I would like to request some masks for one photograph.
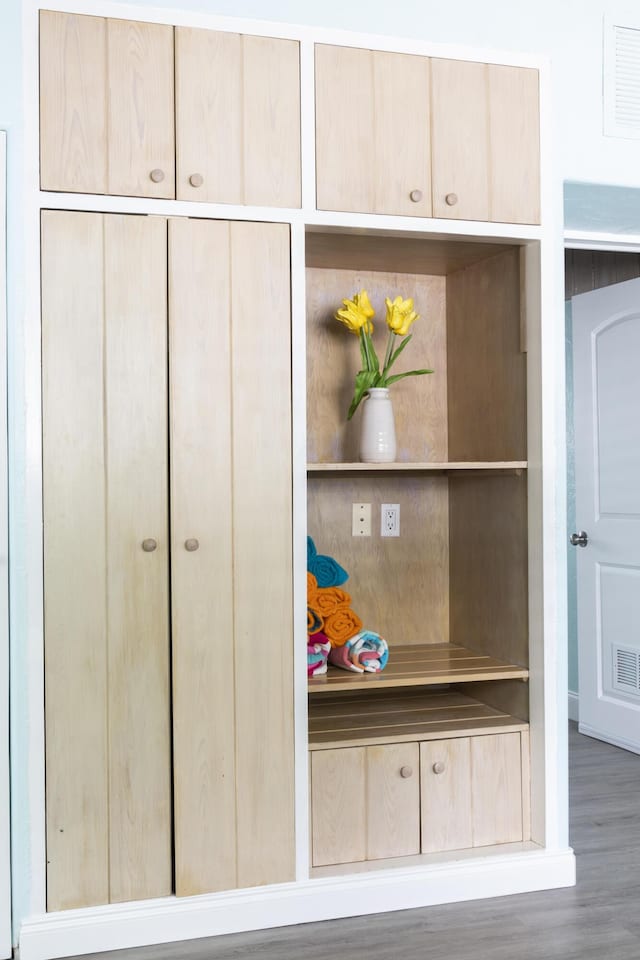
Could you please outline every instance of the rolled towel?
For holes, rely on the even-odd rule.
[[[374,631],[361,631],[339,648],[333,647],[329,655],[329,662],[333,665],[356,673],[369,672],[376,673],[381,671],[386,665],[389,655],[387,642]]]
[[[325,619],[330,616],[342,607],[348,607],[351,603],[351,599],[350,595],[338,587],[334,587],[322,588],[316,587],[313,606],[316,611]]]
[[[332,647],[328,656],[328,660],[331,665],[353,672],[360,673],[365,673],[364,667],[354,664],[350,659],[348,647],[346,645],[338,647]]]
[[[307,603],[315,609],[318,609],[314,602],[317,596],[318,590],[317,580],[313,574],[307,571]]]
[[[323,630],[324,622],[323,618],[314,610],[309,605],[307,608],[307,631],[308,635],[314,635]]]
[[[320,632],[313,637],[313,642],[308,642],[307,649],[308,677],[326,674],[327,670],[327,665],[328,657],[331,647],[329,642],[325,635]]]
[[[362,630],[362,622],[358,616],[352,611],[350,607],[340,607],[331,615],[325,619],[324,628],[324,632],[331,643],[332,647],[343,645]]]
[[[343,584],[348,578],[347,572],[330,556],[318,554],[313,539],[307,536],[307,570],[315,576],[319,587],[337,587]]]

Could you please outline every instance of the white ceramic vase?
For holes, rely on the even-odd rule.
[[[375,463],[393,462],[396,458],[396,443],[395,426],[392,402],[388,388],[370,388],[362,402],[363,406],[361,422],[360,452],[360,462]]]

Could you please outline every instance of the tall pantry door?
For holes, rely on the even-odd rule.
[[[293,880],[295,867],[293,758],[290,246],[288,225],[202,221],[192,219],[169,221],[170,379],[173,694],[176,893],[180,896]]]
[[[172,888],[169,651],[167,400],[166,219],[46,210],[42,215],[43,431],[47,841],[47,901],[49,910],[168,895]]]

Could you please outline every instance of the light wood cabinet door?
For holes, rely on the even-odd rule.
[[[452,739],[424,742],[420,744],[422,847],[423,853],[469,848],[473,845],[471,792],[471,751],[469,738]]]
[[[311,753],[312,862],[314,866],[365,861],[367,855],[366,810],[366,747],[317,751]]]
[[[420,798],[419,745],[414,743],[372,746],[367,748],[366,807],[367,839],[367,859],[371,860],[411,855],[420,853]]]
[[[174,77],[173,27],[164,25],[44,11],[40,15],[40,51],[41,187],[48,190],[163,198],[175,198]]]
[[[168,598],[168,550],[166,316],[166,221],[157,218],[48,211],[42,214],[43,442],[47,834],[47,901],[49,910],[168,895],[172,887]]]
[[[471,788],[473,799],[473,846],[482,846],[519,841],[523,839],[523,815],[521,745],[520,733],[471,737]]]
[[[433,216],[445,218],[520,223],[539,223],[539,119],[538,74],[536,70],[453,60],[433,59],[432,64],[432,128]]]
[[[431,216],[430,105],[430,68],[428,58],[416,56],[325,45],[316,45],[316,140],[317,204],[319,209],[396,215]]]
[[[300,87],[299,44],[295,41],[177,27],[176,39],[177,199],[281,207],[299,207],[301,203],[300,144]]]

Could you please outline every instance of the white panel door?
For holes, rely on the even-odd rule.
[[[580,710],[580,732],[640,753],[640,280],[632,280],[573,298],[576,472],[576,513],[578,530],[570,531],[577,553]]]
[[[6,133],[0,130],[0,959],[9,958],[11,954],[10,840],[9,805],[9,683],[8,611],[8,542],[7,519],[6,378],[6,200],[5,184],[6,180]]]

